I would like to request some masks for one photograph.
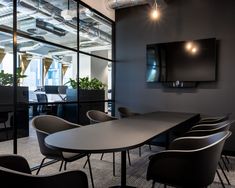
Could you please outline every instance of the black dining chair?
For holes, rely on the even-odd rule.
[[[127,118],[133,116],[140,115],[140,113],[134,112],[132,112],[129,108],[122,106],[120,107],[118,107],[118,111],[120,118]],[[139,154],[140,158],[141,156],[142,151],[141,153],[141,147],[139,147]],[[149,143],[149,148],[151,151],[151,146]],[[129,165],[130,163],[130,158],[129,160]],[[128,151],[129,153],[129,150]]]
[[[45,160],[48,159],[52,159],[56,160],[61,161],[59,172],[62,168],[64,163],[64,170],[66,170],[66,166],[67,162],[72,162],[76,160],[80,159],[87,156],[87,160],[91,179],[92,187],[94,187],[94,185],[91,167],[90,162],[90,158],[89,154],[82,153],[78,153],[62,152],[58,150],[52,149],[46,146],[44,139],[50,134],[61,131],[80,127],[80,125],[74,124],[56,116],[48,115],[39,115],[41,116],[37,116],[32,119],[32,125],[35,130],[36,130],[40,151],[43,156],[44,156],[38,170],[36,174],[38,174],[43,165]]]
[[[140,113],[134,112],[132,112],[129,108],[125,107],[121,106],[123,107],[118,107],[118,110],[120,118],[124,118],[133,116],[138,115],[140,115]]]
[[[7,185],[7,187],[22,187],[29,188],[33,187],[34,188],[49,188],[54,187],[59,188],[70,187],[74,187],[75,185],[80,188],[88,188],[88,182],[86,174],[84,172],[77,170],[69,171],[58,173],[47,175],[39,176],[41,175],[32,175],[31,172],[29,165],[26,159],[23,157],[19,155],[7,154],[3,155],[0,155],[0,174],[1,184],[3,185]]]
[[[190,131],[186,132],[184,136],[206,136],[212,134],[213,134],[224,131],[228,131],[229,130],[232,123],[234,123],[234,121],[226,120],[227,121],[217,123],[209,124],[199,124],[192,127]],[[223,166],[219,162],[218,164],[228,184],[231,185],[231,184],[224,170]],[[222,149],[221,160],[223,162],[224,166],[229,173],[229,170],[226,163],[224,159],[224,157],[226,158],[225,154],[223,157],[223,151]],[[225,187],[224,183],[219,173],[219,171],[217,171],[217,174],[222,185],[222,187],[226,188]],[[226,140],[225,144],[225,146],[227,142]]]
[[[217,116],[212,116],[201,118],[197,124],[213,124],[223,122],[227,120],[229,120],[229,118],[230,114],[225,114],[227,115]]]
[[[147,171],[147,180],[153,180],[153,188],[155,183],[156,182],[161,183],[167,185],[178,187],[188,187],[192,188],[197,187],[206,187],[210,185],[213,181],[217,170],[218,163],[220,159],[221,154],[225,140],[231,135],[231,131],[225,131],[217,133],[206,136],[186,137],[177,138],[170,144],[169,149],[158,153],[150,157],[150,160]]]
[[[90,124],[94,124],[102,122],[110,121],[119,119],[115,117],[109,115],[104,112],[97,110],[88,110],[86,114],[90,122]],[[113,176],[115,176],[115,152],[113,152]],[[102,160],[104,155],[104,154],[103,152],[100,159]],[[84,166],[85,168],[86,164],[86,162]]]

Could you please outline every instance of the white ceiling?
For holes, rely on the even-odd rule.
[[[115,21],[115,11],[112,9],[111,9],[108,7],[106,1],[108,0],[82,0],[82,1],[90,6],[103,14],[114,21]]]

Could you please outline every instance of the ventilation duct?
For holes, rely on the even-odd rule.
[[[110,8],[114,9],[118,9],[128,7],[139,5],[141,5],[148,4],[149,2],[149,0],[107,0],[107,3]]]
[[[56,27],[52,24],[45,22],[39,19],[37,19],[36,22],[36,27],[47,31],[52,33],[56,35],[62,37],[60,36],[65,36],[68,32],[60,28]]]

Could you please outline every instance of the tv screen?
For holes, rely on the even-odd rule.
[[[212,81],[216,81],[216,38],[210,38],[208,39],[203,39],[191,41],[186,41],[163,43],[147,45],[147,82],[168,82],[183,81],[187,82]]]

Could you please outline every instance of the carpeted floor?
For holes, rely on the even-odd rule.
[[[95,187],[96,188],[106,188],[110,186],[119,185],[120,183],[120,153],[116,153],[116,175],[114,178],[112,169],[112,153],[108,153],[104,155],[103,161],[100,158],[101,154],[91,154],[91,162]],[[127,161],[127,184],[133,186],[140,188],[150,188],[152,183],[151,181],[146,181],[146,172],[148,165],[149,160],[149,156],[159,151],[160,147],[152,147],[152,152],[147,145],[142,147],[142,155],[143,156],[139,157],[139,152],[138,148],[130,151],[132,165],[130,167]],[[23,156],[27,159],[31,167],[38,165],[41,161],[43,157],[40,152],[39,149],[36,136],[34,130],[30,129],[30,136],[25,138],[18,139],[18,153]],[[72,163],[68,163],[67,170],[74,170],[79,169],[84,171],[88,176],[89,183],[91,188],[88,167],[83,170],[83,166],[87,158],[84,158],[79,160]],[[229,163],[230,172],[227,174],[232,185],[227,185],[226,183],[226,188],[228,187],[235,188],[235,158],[230,158],[230,165]],[[50,174],[57,173],[59,169],[60,163],[56,163],[49,166],[45,167],[40,171],[40,175]],[[7,141],[5,142],[0,142],[0,154],[12,153],[12,149],[13,141]],[[218,188],[222,187],[216,175],[214,182],[209,188]],[[159,184],[155,184],[155,188],[163,188],[163,185]],[[32,173],[35,174],[35,171]]]

